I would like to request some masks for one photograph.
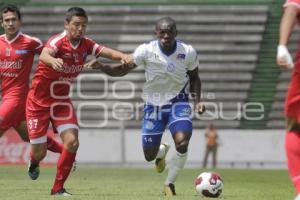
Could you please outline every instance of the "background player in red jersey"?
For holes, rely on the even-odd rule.
[[[51,191],[51,195],[60,195],[67,196],[72,195],[66,191],[63,186],[69,174],[79,146],[78,135],[78,127],[76,115],[73,106],[69,97],[70,83],[75,79],[85,66],[87,56],[92,55],[96,57],[100,56],[125,63],[129,60],[129,56],[98,44],[92,40],[84,36],[88,20],[86,13],[82,8],[76,7],[72,7],[66,12],[65,27],[65,31],[50,38],[44,48],[41,54],[39,64],[32,83],[32,87],[27,98],[26,115],[29,134],[32,150],[31,164],[28,173],[32,179],[36,179],[39,175],[39,162],[46,156],[46,133],[50,120],[57,130],[64,144],[64,148],[57,164],[57,172],[54,184]]]
[[[300,55],[300,50],[297,51],[296,61],[294,66],[291,56],[286,46],[292,31],[295,23],[300,23],[300,0],[287,0],[284,6],[284,13],[281,20],[280,29],[280,33],[279,44],[277,54],[277,62],[279,66],[286,69],[294,67],[286,99],[285,106],[286,127],[287,135],[286,133],[285,146],[288,164],[288,169],[291,179],[294,184],[297,194],[295,200],[300,200],[300,81],[300,61],[299,63]]]
[[[2,93],[2,99],[0,107],[0,138],[8,128],[14,127],[18,134],[19,134],[23,141],[29,142],[29,140],[26,125],[25,109],[26,99],[29,88],[29,78],[35,54],[40,54],[44,44],[37,38],[24,34],[20,31],[21,23],[21,14],[18,8],[13,5],[7,5],[1,9],[1,24],[4,29],[5,34],[0,36],[0,74]],[[49,150],[60,153],[62,150],[62,145],[58,143],[52,138],[48,136],[47,142]]]

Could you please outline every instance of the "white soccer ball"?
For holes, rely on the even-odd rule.
[[[216,198],[220,196],[222,192],[223,186],[223,181],[219,174],[218,174],[214,172],[203,172],[196,178],[195,183],[197,193],[206,197],[211,197]]]

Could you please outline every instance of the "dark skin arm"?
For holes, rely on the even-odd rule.
[[[201,103],[201,81],[198,74],[198,68],[193,69],[195,70],[189,71],[186,73],[188,74],[190,81],[190,91],[193,101],[194,99],[195,109],[197,113],[202,114],[205,110],[204,104],[203,106]]]

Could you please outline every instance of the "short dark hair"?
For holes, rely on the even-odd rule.
[[[161,24],[166,23],[170,26],[175,28],[176,30],[176,23],[174,19],[168,16],[161,18],[157,21],[155,27],[157,31],[161,25]]]
[[[3,20],[3,14],[9,12],[15,12],[17,15],[19,20],[21,20],[21,13],[19,9],[16,5],[10,4],[7,5],[3,7],[2,7],[1,11],[1,15],[0,18],[2,22]]]
[[[73,16],[77,16],[84,17],[88,20],[88,17],[84,9],[79,7],[72,7],[68,9],[66,13],[66,19],[64,19],[68,22],[70,22]]]

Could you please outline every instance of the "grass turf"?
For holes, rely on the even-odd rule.
[[[152,200],[167,199],[162,194],[162,187],[166,173],[158,174],[152,169],[120,168],[100,168],[79,166],[76,172],[72,173],[66,184],[66,189],[74,195],[66,199],[91,200]],[[217,169],[216,171],[221,174],[224,180],[224,188],[222,196],[218,199],[229,200],[292,200],[294,193],[293,188],[289,180],[287,172],[283,170],[246,170],[224,169]],[[40,176],[38,180],[32,181],[28,178],[25,166],[0,166],[0,198],[6,200],[35,200],[54,199],[49,194],[54,179],[55,171],[55,167],[42,167]],[[181,174],[176,184],[176,191],[178,195],[171,199],[186,200],[209,200],[210,198],[201,197],[197,195],[194,187],[194,179],[204,169],[184,169]],[[62,197],[56,197],[55,199],[62,199]]]

